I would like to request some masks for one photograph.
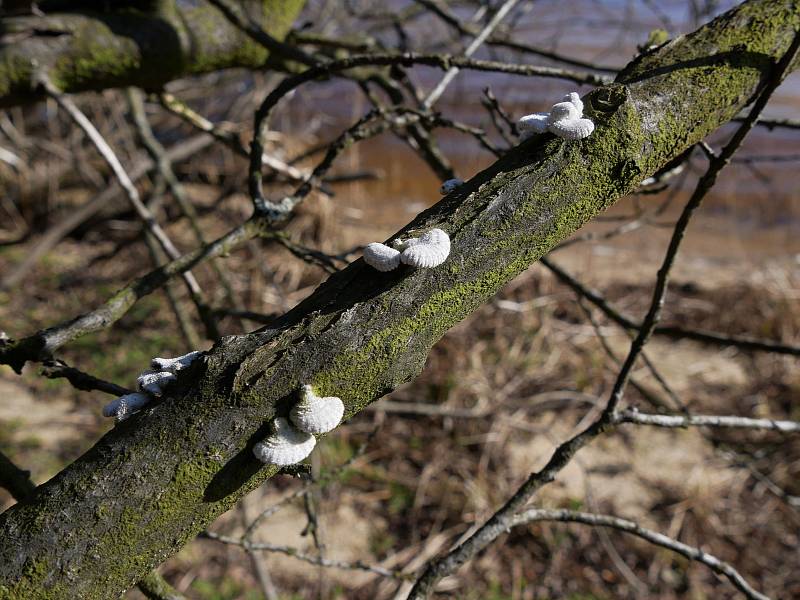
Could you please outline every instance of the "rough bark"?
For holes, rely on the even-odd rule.
[[[181,378],[158,404],[117,426],[76,462],[41,487],[31,503],[13,507],[0,517],[0,598],[110,598],[120,594],[192,538],[241,497],[277,472],[252,458],[252,445],[265,436],[270,418],[287,412],[301,384],[312,383],[320,394],[336,394],[346,402],[346,418],[419,373],[433,344],[448,330],[556,244],[629,191],[671,159],[732,118],[749,103],[800,27],[797,1],[752,0],[692,34],[677,39],[634,61],[613,84],[593,90],[584,100],[597,129],[587,140],[569,142],[544,135],[526,142],[415,219],[397,235],[405,237],[437,225],[452,235],[452,254],[441,268],[414,271],[406,267],[380,274],[359,260],[321,285],[313,295],[269,327],[250,334],[225,338]]]
[[[60,90],[70,93],[126,86],[134,86],[156,90],[177,78],[233,67],[257,68],[263,66],[269,54],[264,46],[255,41],[206,0],[191,2],[157,2],[148,10],[136,10],[131,7],[117,7],[114,12],[95,12],[91,11],[56,13],[40,16],[6,17],[0,20],[0,108],[31,102],[43,97],[33,82],[35,69],[42,70]],[[244,4],[252,21],[274,38],[282,41],[306,0],[246,0]]]

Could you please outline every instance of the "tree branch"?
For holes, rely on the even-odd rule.
[[[174,3],[171,9],[158,13],[136,11],[55,13],[42,16],[7,17],[0,20],[5,40],[0,41],[0,107],[30,103],[42,98],[42,91],[31,86],[36,71],[41,72],[65,93],[131,86],[157,90],[174,79],[234,67],[263,68],[270,51],[234,24],[207,0]],[[251,21],[275,40],[283,40],[304,4],[304,0],[243,0],[246,10]]]
[[[440,337],[561,240],[630,191],[689,146],[738,114],[774,72],[774,61],[787,51],[800,20],[792,1],[756,0],[744,3],[693,34],[681,37],[632,64],[614,84],[597,89],[585,97],[586,113],[597,125],[591,137],[572,143],[546,134],[525,142],[408,224],[397,236],[409,237],[438,226],[449,232],[453,245],[447,262],[438,269],[377,272],[359,260],[329,278],[307,299],[269,326],[251,334],[226,337],[179,376],[167,395],[122,423],[37,492],[35,503],[15,506],[0,516],[0,590],[10,596],[34,600],[47,596],[106,598],[121,594],[245,495],[278,471],[274,466],[263,467],[252,455],[253,445],[265,437],[270,419],[289,410],[300,384],[312,384],[320,394],[336,394],[346,403],[346,419],[421,371],[431,347]],[[192,264],[212,251],[207,249],[168,264],[154,279],[162,281],[166,271]],[[580,439],[563,450],[565,461],[585,441]],[[130,288],[115,301],[123,303],[135,298],[136,291]],[[540,486],[556,473],[552,469],[535,482]],[[715,102],[709,106],[708,89],[716,90]]]
[[[8,491],[17,502],[24,502],[32,499],[36,489],[36,486],[30,478],[30,472],[19,468],[4,454],[0,451],[0,486],[8,490]]]

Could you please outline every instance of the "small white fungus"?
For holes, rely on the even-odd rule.
[[[518,128],[520,132],[520,137],[523,141],[533,135],[548,131],[564,139],[574,140],[588,137],[594,130],[594,123],[589,119],[583,117],[584,105],[576,91],[565,95],[563,100],[552,107],[550,112],[542,112],[524,116],[518,122]]]
[[[316,440],[313,435],[298,430],[291,426],[285,418],[279,417],[272,422],[272,434],[254,446],[253,453],[263,463],[285,466],[300,462],[310,454],[315,446]]]
[[[190,366],[190,364],[202,355],[202,351],[193,351],[184,355],[173,358],[153,358],[151,362],[151,366],[154,370],[161,371],[166,371],[174,373],[178,372]]]
[[[299,430],[309,433],[318,434],[331,431],[340,423],[344,413],[344,405],[340,398],[335,396],[325,397],[318,397],[310,385],[304,385],[301,394],[301,401],[290,411],[290,418],[292,422]]]
[[[178,379],[174,373],[167,371],[145,371],[138,376],[137,381],[140,390],[157,397],[161,396],[163,392],[163,388],[169,383]]]
[[[127,394],[113,400],[104,406],[102,415],[106,417],[114,417],[118,422],[126,419],[132,414],[138,411],[145,406],[151,401],[151,397],[143,393],[136,392]]]
[[[443,263],[450,253],[450,240],[448,234],[440,229],[436,228],[429,231],[418,238],[412,238],[404,242],[405,248],[401,254],[400,261],[411,266],[423,268],[430,268],[435,267]]]
[[[367,245],[363,253],[363,257],[365,262],[377,270],[383,272],[389,271],[395,269],[400,263],[400,252],[396,249],[377,242],[374,242]]]
[[[447,195],[449,194],[464,184],[464,181],[458,178],[453,178],[443,182],[439,190],[441,195]]]

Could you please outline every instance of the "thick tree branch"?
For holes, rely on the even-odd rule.
[[[41,72],[65,93],[129,86],[156,89],[175,79],[232,67],[262,68],[269,54],[268,50],[233,23],[216,7],[206,0],[172,3],[162,11],[138,12],[128,9],[121,12],[104,12],[58,13],[41,16],[7,17],[0,20],[0,108],[32,102],[42,97],[41,91],[31,85],[36,71]],[[283,39],[304,4],[305,0],[244,0],[249,20],[277,41]]]
[[[275,467],[264,467],[252,457],[252,446],[266,435],[268,421],[290,407],[301,384],[312,383],[321,394],[335,393],[345,401],[347,418],[419,373],[434,342],[548,250],[686,149],[732,118],[754,98],[772,74],[775,60],[787,52],[800,19],[792,1],[752,0],[690,35],[679,38],[633,63],[616,83],[593,91],[584,100],[597,129],[588,139],[572,143],[545,135],[523,143],[406,226],[398,235],[415,235],[436,225],[451,234],[452,253],[442,268],[378,273],[359,260],[329,278],[313,295],[268,327],[248,335],[224,338],[170,387],[164,398],[116,427],[83,456],[38,490],[33,502],[14,507],[0,516],[0,591],[12,598],[34,599],[49,596],[105,598],[120,594],[203,529],[241,497],[277,472]],[[715,102],[709,106],[708,92],[715,89]]]

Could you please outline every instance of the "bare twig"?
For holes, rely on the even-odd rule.
[[[487,24],[475,37],[465,50],[463,56],[467,57],[471,57],[491,34],[496,28],[507,14],[512,10],[519,0],[507,0],[500,7]],[[448,69],[444,76],[423,101],[423,106],[429,109],[435,104],[458,73],[460,69],[454,66]]]
[[[223,543],[257,551],[273,552],[287,555],[311,564],[324,567],[351,570],[360,570],[370,572],[385,577],[404,580],[410,579],[410,575],[397,571],[386,569],[379,566],[366,564],[360,561],[349,562],[324,558],[307,554],[296,548],[288,546],[265,543],[251,542],[222,535],[211,532],[203,532],[200,537],[215,540]]]
[[[159,288],[172,277],[188,270],[205,260],[225,254],[249,239],[265,234],[263,220],[251,219],[243,224],[233,229],[218,239],[176,259],[130,283],[116,293],[103,304],[95,309],[72,319],[39,331],[23,339],[0,342],[0,363],[10,365],[19,373],[26,361],[38,361],[50,359],[53,352],[65,344],[81,336],[106,328],[121,318],[140,298],[149,294]]]
[[[115,396],[120,396],[133,392],[131,390],[113,383],[100,379],[71,366],[67,364],[62,360],[55,359],[45,361],[41,370],[41,374],[51,379],[60,378],[66,378],[72,386],[79,390],[88,391],[99,390]]]
[[[23,502],[31,498],[35,492],[36,486],[30,478],[30,472],[19,468],[7,457],[0,451],[0,487],[7,489],[14,499],[19,502]]]
[[[561,55],[557,53],[530,45],[517,42],[500,35],[496,34],[490,36],[486,43],[490,46],[506,48],[520,53],[535,55],[556,62],[576,67],[612,74],[616,73],[620,69],[612,67],[598,65]],[[468,23],[464,23],[459,19],[445,10],[436,0],[414,0],[419,4],[424,6],[446,23],[457,30],[462,35],[476,35],[477,31],[476,27]]]
[[[111,169],[135,210],[149,231],[155,238],[168,256],[173,260],[179,257],[180,253],[142,201],[136,188],[114,152],[99,132],[72,100],[60,92],[42,73],[40,83],[45,91],[64,109],[89,138]],[[181,274],[203,321],[206,325],[209,338],[216,339],[219,335],[204,299],[202,289],[192,273],[187,270]]]
[[[704,343],[725,346],[733,346],[745,350],[769,352],[773,353],[800,356],[800,346],[778,342],[734,335],[730,336],[708,331],[689,329],[676,326],[657,325],[652,334],[676,339],[689,339]],[[638,330],[641,326],[631,318],[623,314],[616,309],[599,293],[585,286],[566,271],[547,257],[543,257],[539,260],[545,266],[564,283],[574,290],[578,295],[592,303],[598,308],[609,318],[623,327],[630,330]]]
[[[769,600],[769,597],[752,588],[738,571],[728,563],[700,549],[680,542],[660,533],[644,528],[636,522],[613,516],[567,510],[530,509],[512,517],[509,522],[509,527],[514,527],[542,521],[553,521],[579,523],[592,526],[611,528],[620,531],[634,535],[650,543],[676,552],[691,560],[699,562],[726,578],[749,599],[758,600]]]
[[[197,243],[202,245],[207,242],[200,226],[198,215],[184,187],[175,173],[170,160],[166,153],[165,149],[155,137],[146,114],[142,92],[134,88],[128,88],[127,93],[133,119],[139,136],[148,153],[153,160],[160,175],[188,221]],[[220,282],[230,303],[236,305],[237,303],[233,289],[225,271],[216,262],[212,260],[209,264]],[[206,325],[212,332],[216,330],[216,325],[213,314],[206,311],[201,315]],[[198,347],[199,344],[193,343],[190,347]],[[169,294],[170,286],[166,285]]]
[[[242,157],[249,157],[249,151],[236,132],[214,124],[173,95],[163,91],[158,96],[159,102],[165,109],[199,130],[209,134]],[[276,158],[265,152],[262,158],[265,165],[284,176],[295,181],[302,180],[307,177],[307,173]]]
[[[617,414],[614,419],[614,423],[628,423],[670,428],[683,428],[692,426],[753,429],[777,431],[784,433],[800,433],[800,422],[795,421],[715,415],[669,415],[641,413],[633,409],[628,409]]]
[[[36,262],[44,255],[52,249],[66,236],[80,225],[104,208],[108,207],[120,190],[118,183],[114,183],[81,206],[69,213],[65,218],[46,230],[44,234],[36,240],[36,244],[26,250],[25,257],[19,264],[0,280],[0,289],[7,289],[19,283],[31,270]],[[184,160],[196,154],[211,143],[211,139],[205,135],[197,135],[168,149],[165,155],[172,161]],[[130,171],[130,179],[135,182],[140,179],[155,166],[152,160],[144,158],[135,164]]]
[[[304,83],[322,77],[357,67],[370,65],[375,66],[381,65],[412,66],[418,64],[448,69],[455,67],[474,70],[503,72],[517,75],[565,78],[581,82],[598,84],[606,82],[605,78],[595,75],[570,72],[561,69],[478,60],[439,54],[379,54],[357,55],[313,67],[297,75],[286,78],[264,99],[255,114],[254,136],[251,146],[248,180],[251,198],[257,211],[268,215],[270,219],[281,220],[291,212],[291,207],[285,203],[270,202],[264,197],[262,189],[262,170],[264,150],[271,112],[274,107],[284,96]]]

